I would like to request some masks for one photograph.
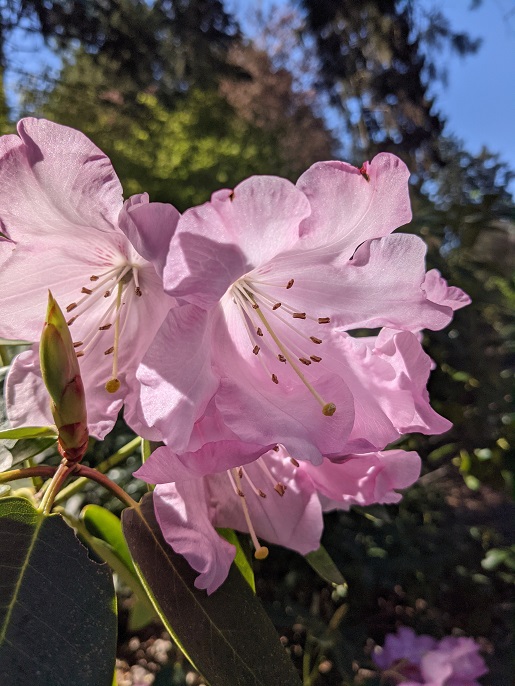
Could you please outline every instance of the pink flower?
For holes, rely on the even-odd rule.
[[[386,639],[384,648],[373,656],[374,662],[384,671],[384,675],[390,675],[395,678],[395,683],[401,683],[407,686],[416,686],[422,684],[426,686],[481,686],[476,679],[489,672],[479,653],[480,647],[473,639],[466,637],[446,637],[439,641],[429,636],[423,635],[417,636],[411,628],[400,627],[396,634],[389,634]]]
[[[136,383],[135,370],[174,301],[163,292],[158,255],[165,254],[180,214],[171,206],[149,203],[146,195],[136,196],[123,205],[122,188],[108,158],[80,132],[44,120],[24,119],[18,125],[19,136],[11,135],[0,138],[0,230],[4,235],[0,242],[2,305],[0,317],[0,336],[37,342],[41,333],[49,288],[69,317],[68,321],[79,359],[86,392],[90,432],[100,438],[109,431],[125,398],[129,398]],[[52,423],[47,397],[40,375],[37,346],[16,357],[7,381],[7,400],[12,425]],[[133,219],[144,213],[141,231],[133,245],[119,228],[119,221],[130,235]],[[144,230],[153,224],[159,226],[159,233]]]
[[[231,440],[207,445],[212,459],[205,459],[206,452],[175,455],[166,447],[159,448],[134,476],[158,485],[154,492],[155,512],[165,538],[175,551],[185,556],[193,568],[200,573],[194,584],[212,593],[225,579],[235,555],[235,548],[216,533],[215,527],[227,527],[250,533],[256,550],[255,556],[261,559],[267,556],[269,550],[260,544],[262,540],[281,545],[305,554],[319,547],[323,526],[322,511],[333,509],[348,509],[353,504],[367,505],[372,503],[397,502],[401,496],[393,490],[408,487],[419,477],[420,459],[416,453],[396,450],[356,456],[350,455],[342,464],[334,464],[328,460],[316,467],[307,462],[300,464],[280,446],[259,457],[259,446],[246,446],[246,452],[237,454],[242,445],[231,446]],[[215,470],[223,451],[231,453],[235,466],[223,472]]]
[[[215,192],[210,202],[187,211],[179,221],[163,271],[165,290],[183,303],[171,311],[137,372],[142,388],[139,422],[178,453],[188,451],[193,428],[213,400],[226,425],[242,443],[254,444],[283,444],[292,456],[320,464],[324,456],[335,457],[351,452],[368,452],[383,448],[406,430],[439,433],[450,425],[430,409],[424,387],[430,366],[413,334],[425,327],[440,329],[450,321],[454,307],[463,306],[467,297],[453,298],[426,281],[423,241],[412,235],[390,233],[411,219],[406,166],[393,155],[381,154],[360,170],[340,162],[317,163],[300,178],[296,186],[278,177],[252,177],[232,190]],[[345,332],[363,328],[387,327],[392,333],[380,335],[374,349]]]

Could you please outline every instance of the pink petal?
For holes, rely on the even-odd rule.
[[[316,464],[320,464],[323,454],[334,453],[343,448],[350,432],[354,418],[354,413],[352,396],[342,379],[332,375],[326,375],[314,380],[313,385],[324,399],[335,404],[337,409],[333,416],[325,416],[320,405],[301,383],[289,388],[282,388],[270,382],[269,388],[253,385],[247,380],[246,384],[229,379],[223,379],[216,397],[216,405],[224,417],[227,425],[241,440],[249,443],[258,442],[265,444],[282,443],[288,452],[298,460],[309,460]]]
[[[316,467],[307,463],[302,463],[300,468],[310,476],[318,492],[330,501],[324,506],[324,510],[337,509],[347,509],[352,505],[364,506],[369,504],[399,502],[400,496],[395,490],[406,488],[416,481],[420,475],[421,463],[418,453],[396,450],[381,452],[347,456],[343,462],[337,463],[325,459],[321,465]]]
[[[321,507],[310,479],[293,466],[288,459],[279,459],[274,452],[274,457],[266,456],[260,459],[268,468],[275,479],[287,488],[282,497],[275,491],[259,465],[255,462],[244,467],[244,471],[254,486],[266,494],[265,498],[258,496],[252,489],[245,475],[242,479],[241,483],[252,524],[259,540],[281,545],[305,555],[319,547],[323,526]],[[243,512],[240,496],[236,495],[226,474],[216,474],[206,479],[210,496],[210,502],[214,504],[213,522],[216,526],[234,528],[243,532],[249,531]]]
[[[432,269],[427,272],[422,288],[425,292],[428,299],[435,303],[449,307],[454,311],[470,304],[471,300],[469,296],[461,289],[456,287],[450,287],[437,269]]]
[[[13,136],[1,137],[0,142],[0,215],[2,223],[14,241],[21,236],[64,236],[69,240],[72,235],[79,237],[87,232],[111,232],[116,225],[118,214],[122,206],[122,188],[109,160],[86,136],[76,130],[47,121],[30,118],[19,121],[18,130],[21,140]]]
[[[293,277],[294,285],[285,295],[284,288],[268,288],[267,292],[279,301],[283,299],[295,310],[316,318],[330,316],[332,326],[342,327],[347,330],[365,327],[372,328],[383,326],[417,331],[423,328],[438,330],[447,325],[452,317],[452,308],[429,301],[422,289],[425,277],[425,262],[426,246],[420,238],[405,234],[394,234],[384,238],[367,241],[357,249],[351,260],[337,260],[330,264],[324,255],[309,251],[272,263],[274,281],[285,283]]]
[[[409,171],[403,162],[392,154],[380,153],[366,167],[368,182],[359,169],[343,162],[318,162],[301,176],[296,185],[309,199],[312,211],[310,216],[303,223],[301,229],[304,246],[321,248],[325,252],[341,253],[341,258],[349,259],[357,247],[366,240],[388,235],[395,229],[411,221],[411,214],[408,187]]]
[[[212,593],[225,581],[236,552],[235,548],[216,533],[209,514],[204,481],[200,479],[193,479],[178,484],[158,485],[154,491],[154,502],[155,514],[165,539],[177,553],[182,554],[193,568],[200,573],[194,583],[197,588],[206,589],[208,594]]]
[[[148,193],[133,196],[125,202],[119,217],[119,225],[138,253],[145,259],[153,264],[158,274],[162,277],[171,239],[175,231],[180,215],[177,209],[170,204],[158,203],[149,203]]]
[[[48,426],[54,423],[50,409],[50,399],[41,377],[37,347],[19,354],[13,361],[5,382],[5,391],[6,407],[9,420],[13,428],[25,426]]]
[[[185,305],[171,310],[154,339],[137,372],[137,377],[141,384],[141,404],[142,414],[141,421],[149,427],[154,427],[173,449],[178,452],[186,452],[195,422],[201,417],[219,383],[211,368],[210,351],[210,319],[206,311],[192,305]]]
[[[301,220],[309,214],[309,204],[304,196],[289,181],[275,177],[253,177],[240,183],[232,193],[226,190],[215,193],[210,202],[187,211],[180,219],[164,272],[165,287],[172,295],[184,298],[201,306],[208,307],[220,299],[230,285],[242,275],[275,256],[292,248],[298,240],[298,227]]]
[[[237,440],[220,440],[222,441],[207,443],[195,452],[188,452],[180,454],[175,453],[165,446],[158,448],[142,466],[133,475],[151,484],[163,484],[205,476],[212,473],[225,471],[228,469],[244,465],[258,458],[273,447],[253,444],[247,444]]]

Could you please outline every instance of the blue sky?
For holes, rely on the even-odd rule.
[[[473,153],[479,152],[482,146],[487,146],[491,151],[501,153],[502,159],[515,169],[515,0],[484,0],[478,9],[470,11],[471,0],[453,0],[449,2],[430,0],[422,0],[424,6],[440,8],[455,30],[468,32],[473,38],[480,37],[483,42],[478,52],[463,59],[455,55],[443,54],[442,59],[448,70],[448,83],[446,87],[437,84],[434,89],[437,96],[437,108],[445,115],[447,122],[445,133],[456,135],[464,141],[467,149]],[[249,30],[252,24],[248,19],[255,6],[267,8],[272,5],[281,6],[285,4],[283,0],[228,0],[227,7],[233,10],[245,29]],[[515,181],[511,187],[515,192]]]

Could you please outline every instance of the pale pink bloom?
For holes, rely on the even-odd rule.
[[[279,446],[260,457],[260,446],[242,445],[229,439],[218,443],[208,443],[201,452],[175,455],[166,447],[160,447],[134,476],[159,484],[154,491],[155,512],[165,538],[175,551],[185,556],[192,567],[200,573],[194,584],[212,593],[225,580],[235,553],[235,548],[216,533],[215,527],[226,527],[250,533],[259,559],[267,556],[267,550],[260,541],[278,544],[305,554],[318,548],[323,527],[322,511],[336,509],[348,509],[353,504],[389,503],[398,501],[401,496],[393,489],[406,488],[418,478],[420,471],[420,459],[416,453],[396,450],[362,455],[350,455],[339,465],[326,460],[316,467],[307,462],[300,464]],[[230,454],[233,466],[224,472],[216,471],[224,452]],[[209,430],[205,423],[204,432]]]
[[[372,657],[378,667],[382,669],[385,675],[390,675],[395,679],[395,683],[401,683],[407,686],[481,686],[476,679],[487,673],[488,669],[479,653],[480,647],[471,637],[446,637],[439,641],[429,636],[423,635],[417,636],[411,628],[401,627],[396,634],[390,634],[386,637],[385,646]]]
[[[183,304],[170,312],[138,371],[142,389],[139,417],[141,427],[152,427],[153,438],[164,440],[177,453],[188,451],[192,430],[213,399],[226,425],[241,442],[252,444],[283,444],[294,458],[320,464],[324,456],[336,457],[351,452],[368,452],[383,448],[407,429],[437,434],[450,426],[430,409],[424,387],[430,367],[413,334],[425,327],[438,330],[450,322],[454,307],[466,304],[452,298],[425,282],[425,245],[417,236],[390,233],[411,219],[406,167],[398,158],[383,153],[361,169],[339,162],[317,163],[300,178],[297,187],[278,177],[252,177],[231,190],[215,192],[210,202],[187,211],[179,221],[163,271],[165,289]],[[361,328],[387,327],[398,332],[378,337],[379,348],[366,351],[367,343],[356,342],[345,332]]]
[[[0,231],[5,235],[0,240],[2,306],[0,310],[0,333],[2,337],[37,341],[41,334],[49,288],[69,317],[68,321],[79,359],[86,392],[90,432],[100,438],[109,431],[124,400],[136,384],[134,371],[174,301],[163,292],[158,256],[165,253],[180,214],[171,206],[149,202],[146,195],[134,196],[123,206],[122,188],[108,158],[80,132],[48,121],[28,118],[18,123],[18,134],[0,138]],[[9,416],[13,425],[52,423],[47,397],[42,383],[36,346],[16,358],[8,377],[6,392]],[[119,223],[130,234],[134,216],[143,228],[132,245],[120,228]],[[143,230],[152,223],[156,230],[151,235]]]

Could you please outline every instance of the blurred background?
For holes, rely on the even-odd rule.
[[[251,174],[276,174],[295,180],[315,160],[344,159],[358,166],[381,150],[402,156],[410,169],[414,222],[401,230],[420,234],[428,244],[428,264],[472,296],[472,305],[458,312],[447,330],[426,334],[424,344],[435,363],[429,390],[435,409],[453,422],[455,428],[441,437],[407,437],[399,446],[419,451],[424,461],[424,475],[397,506],[377,506],[328,515],[323,542],[347,581],[335,588],[319,579],[300,556],[277,549],[256,569],[258,592],[308,686],[378,684],[369,653],[401,624],[439,638],[447,634],[474,636],[481,644],[490,670],[484,684],[508,686],[515,670],[509,648],[515,566],[513,480],[515,445],[514,378],[515,216],[512,192],[515,187],[515,3],[510,0],[459,0],[449,3],[421,0],[286,0],[255,2],[241,0],[0,0],[0,133],[11,133],[20,116],[46,117],[82,130],[111,158],[127,195],[147,190],[151,200],[170,202],[182,210],[207,200],[219,187],[231,187]],[[151,616],[135,617],[133,599],[121,585],[118,684],[199,685],[203,683]],[[103,444],[91,445],[86,459],[93,466],[132,438],[122,421]],[[137,498],[144,486],[130,479],[140,457],[135,453],[109,474]],[[86,501],[106,504],[118,513],[118,505],[93,486],[75,497],[77,511]],[[0,365],[7,366],[12,350],[2,347]]]

